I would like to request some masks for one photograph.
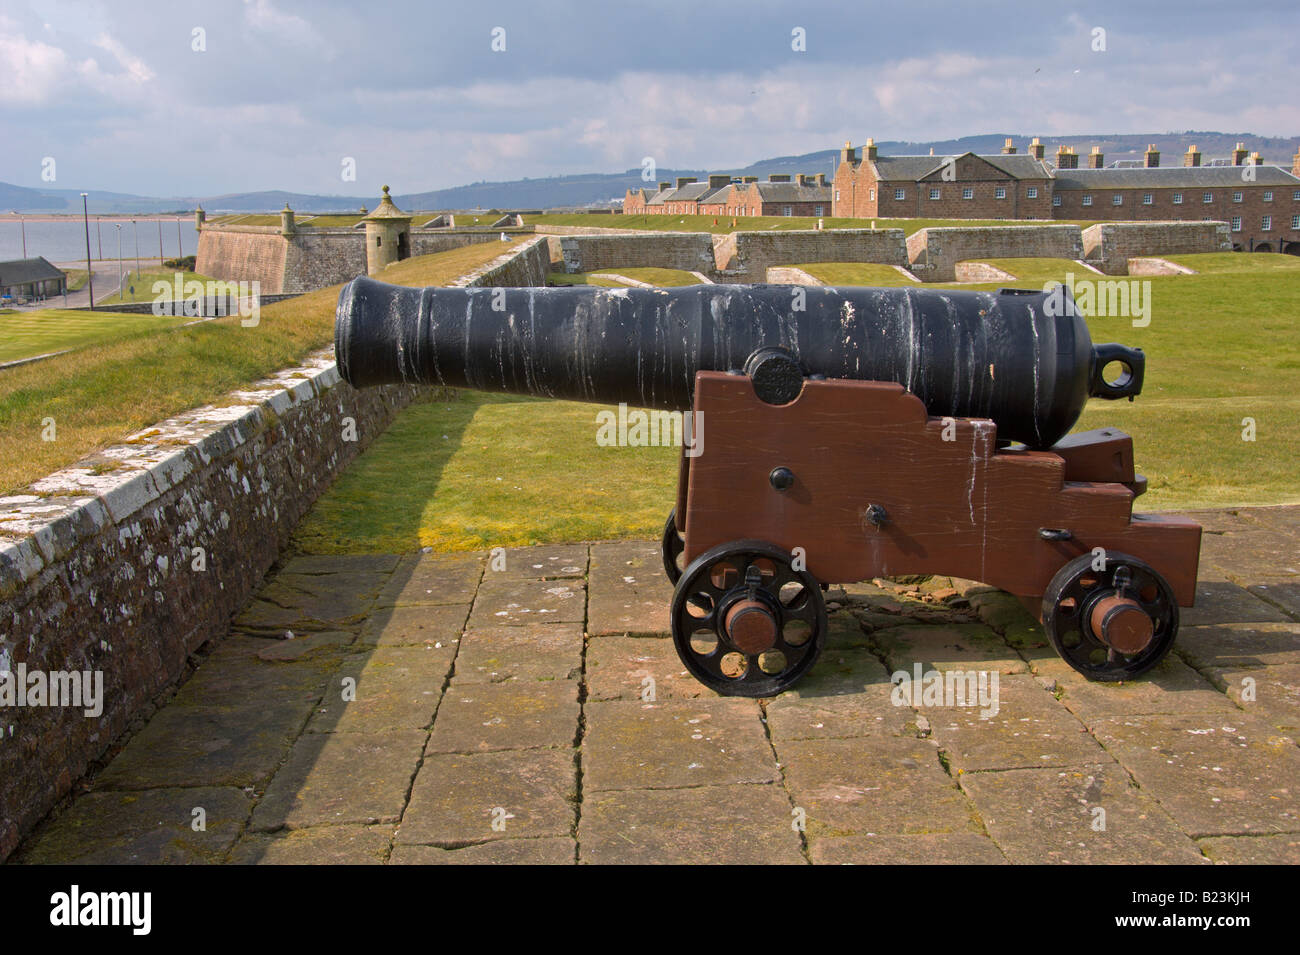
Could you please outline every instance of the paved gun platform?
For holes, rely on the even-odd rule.
[[[1195,513],[1206,529],[1196,607],[1185,611],[1175,652],[1145,678],[1127,684],[1090,684],[1059,660],[1034,622],[1009,595],[963,581],[878,582],[831,588],[828,644],[814,671],[790,692],[766,701],[719,697],[686,675],[667,636],[670,589],[653,542],[615,542],[508,550],[501,570],[486,555],[300,556],[285,561],[176,692],[17,850],[12,863],[431,863],[1208,863],[1300,862],[1300,506]],[[921,669],[997,674],[997,707],[895,705],[891,673]]]

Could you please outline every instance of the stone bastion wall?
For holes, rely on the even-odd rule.
[[[0,674],[102,674],[101,712],[88,717],[80,706],[0,705],[0,861],[9,855],[21,839],[185,673],[189,656],[206,642],[221,636],[283,550],[299,520],[339,473],[384,429],[417,392],[407,385],[355,390],[341,380],[330,349],[230,395],[225,401],[177,415],[0,500]],[[456,285],[544,284],[548,263],[545,240],[539,237],[515,246]]]
[[[267,294],[307,292],[342,282],[366,273],[367,267],[364,229],[348,228],[335,229],[300,227],[286,237],[279,227],[231,225],[204,223],[200,231],[195,270],[200,274],[223,280],[259,282],[261,291]],[[483,242],[498,241],[502,230],[513,236],[532,233],[531,227],[512,227],[507,229],[467,228],[426,230],[412,229],[410,233],[410,255],[417,256],[436,253]]]

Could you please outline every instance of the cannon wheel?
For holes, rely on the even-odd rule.
[[[671,613],[674,646],[687,670],[704,685],[726,696],[769,697],[788,689],[812,667],[821,652],[827,629],[826,609],[818,580],[806,571],[794,571],[787,553],[764,541],[744,540],[717,546],[701,555],[684,570],[675,590]]]
[[[669,581],[675,585],[682,576],[681,556],[684,550],[685,543],[676,526],[676,511],[674,507],[669,513],[661,541],[661,550],[664,568]]]
[[[1133,679],[1156,665],[1172,648],[1179,625],[1178,606],[1170,586],[1153,568],[1135,557],[1114,552],[1106,557],[1104,571],[1094,570],[1094,555],[1085,554],[1069,562],[1055,575],[1043,597],[1042,622],[1053,647],[1070,666],[1091,680],[1109,682]],[[1097,602],[1117,593],[1130,597],[1151,620],[1151,640],[1143,649],[1126,654],[1106,644],[1094,630],[1091,620]]]

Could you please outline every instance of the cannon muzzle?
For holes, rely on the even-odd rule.
[[[341,376],[354,386],[419,383],[671,410],[689,409],[697,371],[743,371],[762,350],[781,349],[793,359],[802,375],[897,382],[919,397],[932,415],[993,419],[1003,438],[1046,449],[1070,431],[1088,398],[1131,398],[1142,390],[1143,352],[1115,344],[1093,346],[1087,327],[1064,286],[1047,293],[1006,289],[994,292],[893,288],[704,285],[670,289],[552,288],[407,288],[359,277],[342,288],[337,309],[335,349]],[[1108,366],[1123,370],[1108,378]]]

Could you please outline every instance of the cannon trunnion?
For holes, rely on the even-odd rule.
[[[695,287],[675,290],[537,289],[402,289],[358,278],[341,293],[335,345],[342,377],[357,385],[417,381],[690,411],[676,503],[663,532],[663,560],[674,590],[670,620],[676,649],[691,674],[721,694],[763,697],[784,691],[815,665],[827,632],[824,585],[911,574],[942,574],[985,582],[1016,595],[1039,617],[1057,653],[1092,680],[1136,677],[1163,659],[1177,635],[1179,607],[1193,604],[1201,528],[1190,520],[1131,512],[1146,483],[1134,470],[1131,438],[1111,428],[1066,436],[1088,397],[1131,398],[1142,389],[1143,354],[1119,345],[1093,345],[1067,294],[945,292],[905,289],[805,289],[800,310],[790,286]]]

